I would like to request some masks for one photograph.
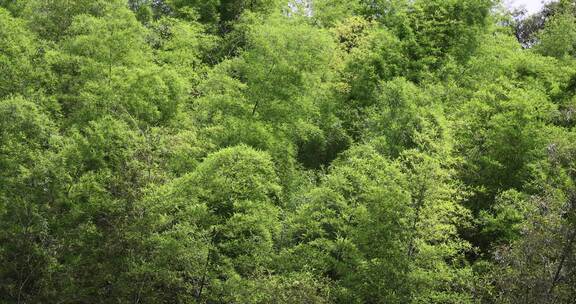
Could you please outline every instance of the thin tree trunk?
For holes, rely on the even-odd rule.
[[[576,229],[572,229],[572,231],[569,237],[568,236],[568,240],[563,249],[562,255],[560,261],[558,265],[548,293],[549,298],[552,294],[560,278],[560,275],[565,263],[568,256],[572,248],[573,243],[576,239]]]
[[[211,235],[210,248],[209,246],[204,267],[204,272],[201,279],[200,286],[198,292],[196,296],[196,302],[199,303],[201,299],[203,290],[206,283],[207,276],[210,265],[211,249],[212,248],[214,244],[215,232],[215,227],[213,227]]]

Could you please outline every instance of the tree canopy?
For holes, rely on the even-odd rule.
[[[573,303],[576,296],[576,1],[554,0],[534,15],[509,10],[498,0],[0,0],[0,303],[356,303]]]

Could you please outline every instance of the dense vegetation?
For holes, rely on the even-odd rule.
[[[533,17],[510,12],[494,0],[316,0],[312,2],[277,0],[0,0],[0,303],[572,303],[576,297],[576,9],[574,0],[554,2]]]

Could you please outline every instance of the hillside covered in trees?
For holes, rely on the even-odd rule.
[[[555,1],[533,16],[511,11],[495,0],[0,0],[0,303],[286,303],[574,303],[576,296],[576,3],[572,0]]]

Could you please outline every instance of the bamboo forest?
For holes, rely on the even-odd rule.
[[[550,0],[533,13],[502,0],[0,0],[0,304],[222,304],[263,303],[296,304],[477,303],[528,304],[533,303],[576,304],[576,0]]]

